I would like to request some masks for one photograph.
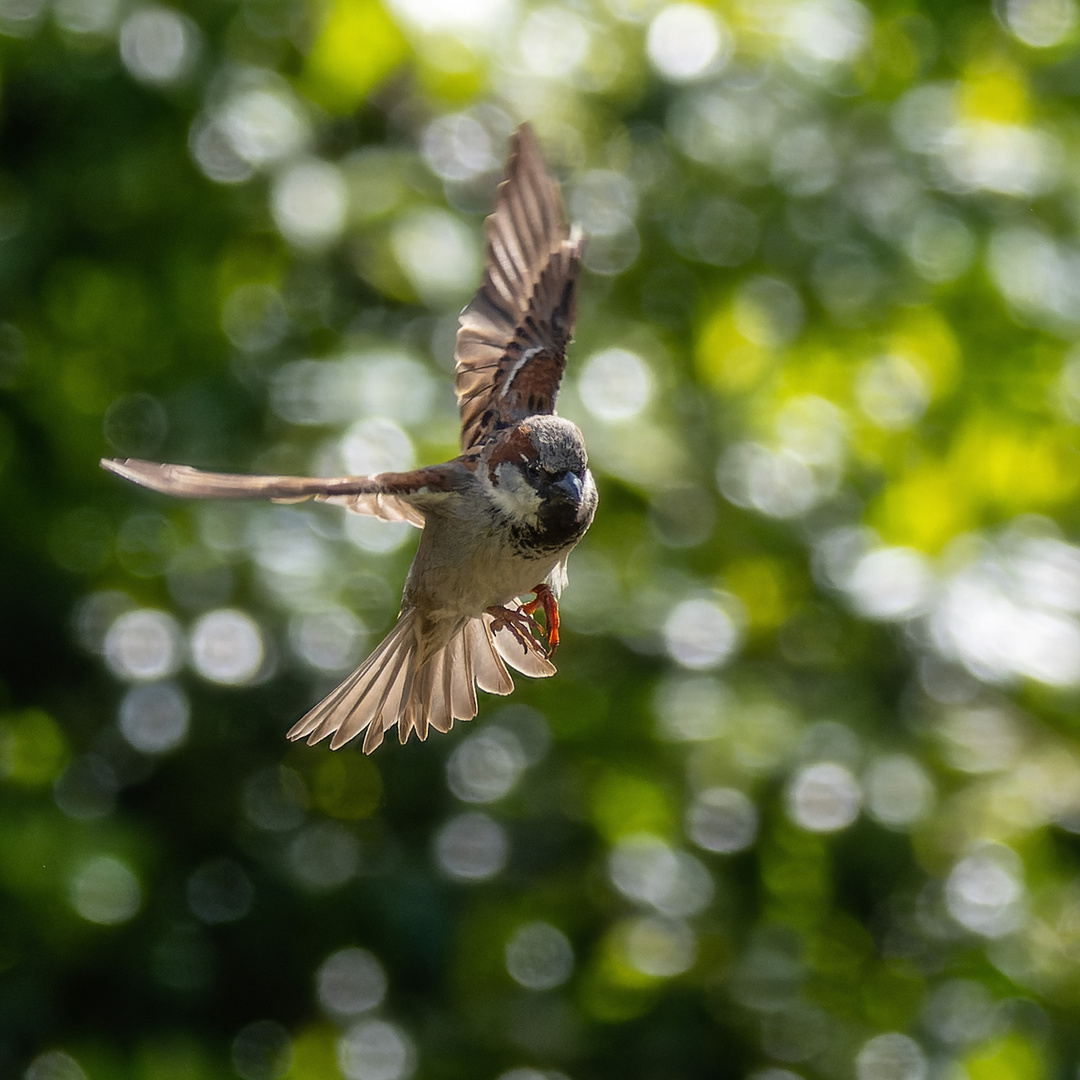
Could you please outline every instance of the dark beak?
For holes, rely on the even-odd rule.
[[[583,481],[573,473],[568,471],[553,483],[552,487],[565,495],[570,502],[576,505],[580,503],[583,491]]]

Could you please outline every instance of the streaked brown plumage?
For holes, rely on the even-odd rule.
[[[366,731],[363,750],[370,753],[396,723],[403,744],[413,730],[423,740],[430,728],[442,731],[477,714],[476,688],[503,695],[514,689],[506,664],[534,678],[554,674],[531,613],[543,602],[550,647],[557,641],[557,597],[565,581],[567,556],[591,524],[597,497],[580,430],[553,413],[576,311],[576,289],[582,245],[580,233],[567,228],[557,183],[548,171],[531,128],[525,124],[514,134],[506,179],[498,188],[494,213],[486,220],[487,246],[484,275],[478,293],[461,314],[456,350],[456,388],[462,419],[461,454],[450,461],[409,472],[332,479],[211,473],[185,466],[133,460],[102,460],[104,468],[153,490],[182,497],[326,501],[390,521],[406,521],[424,530],[406,581],[400,615],[392,631],[359,668],[290,730],[289,737],[314,743],[330,735],[333,749]],[[519,597],[536,591],[538,600],[522,606]]]

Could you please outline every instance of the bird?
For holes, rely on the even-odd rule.
[[[334,751],[363,734],[362,750],[370,755],[394,726],[403,745],[414,731],[420,740],[474,718],[479,711],[476,689],[505,696],[515,688],[507,666],[533,678],[556,673],[550,657],[559,641],[559,598],[567,579],[567,558],[593,522],[598,495],[580,428],[554,411],[575,321],[584,239],[580,227],[568,228],[558,183],[549,170],[532,127],[525,122],[512,134],[505,178],[496,189],[494,211],[485,221],[485,257],[480,288],[460,314],[455,349],[455,388],[461,419],[460,453],[449,461],[409,471],[330,478],[228,474],[136,459],[102,458],[101,467],[139,485],[172,496],[207,499],[265,499],[287,503],[311,499],[390,521],[405,521],[422,530],[394,627],[361,665],[287,731],[287,738],[315,744],[328,737]]]

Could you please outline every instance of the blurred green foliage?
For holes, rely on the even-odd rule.
[[[545,4],[506,0],[243,0],[169,7],[104,0],[0,0],[0,657],[0,1075],[39,1080],[671,1079],[1044,1080],[1073,1074],[1080,1059],[1080,545],[1080,237],[1080,17],[1075,0],[939,4],[844,0],[602,0]],[[588,240],[579,326],[559,410],[584,427],[601,490],[600,516],[571,563],[557,676],[484,701],[476,724],[373,756],[286,744],[283,733],[392,623],[414,536],[323,507],[185,505],[125,485],[97,469],[100,455],[151,457],[237,471],[370,472],[450,457],[458,439],[450,376],[456,313],[478,281],[481,232],[513,126],[532,120]]]

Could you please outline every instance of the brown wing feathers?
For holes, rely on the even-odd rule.
[[[445,490],[451,478],[445,467],[435,466],[406,473],[389,473],[371,477],[322,478],[248,475],[208,472],[188,466],[157,463],[135,459],[102,459],[102,467],[142,486],[169,495],[192,498],[241,499],[269,499],[284,502],[312,499],[343,505],[354,511],[392,521],[405,521],[420,527],[424,524],[423,512],[409,503],[408,498],[424,490],[432,491]]]
[[[524,124],[515,135],[506,179],[497,191],[495,212],[485,222],[488,239],[484,276],[475,298],[462,312],[456,347],[457,373],[455,386],[462,415],[462,447],[466,449],[484,440],[491,432],[539,412],[552,413],[565,362],[565,349],[572,330],[576,305],[576,284],[582,245],[581,236],[568,230],[557,183],[548,171],[531,128]]]
[[[261,476],[208,472],[184,465],[162,464],[135,459],[103,459],[102,467],[142,486],[162,493],[184,497],[207,498],[226,498],[303,499],[322,493],[357,493],[359,484],[368,490],[379,490],[368,478],[321,479],[286,476]]]
[[[547,169],[531,127],[524,125],[514,135],[506,179],[498,189],[494,213],[486,220],[487,248],[484,276],[477,294],[461,314],[456,349],[456,390],[461,412],[463,453],[457,468],[474,468],[469,452],[498,429],[508,427],[532,414],[553,412],[576,311],[576,286],[582,247],[581,235],[567,227],[558,185]],[[408,473],[326,479],[280,476],[253,476],[206,472],[187,466],[126,459],[104,459],[103,467],[129,480],[162,493],[195,498],[299,500],[312,499],[344,505],[355,512],[423,526],[422,496],[452,484],[452,463]]]

